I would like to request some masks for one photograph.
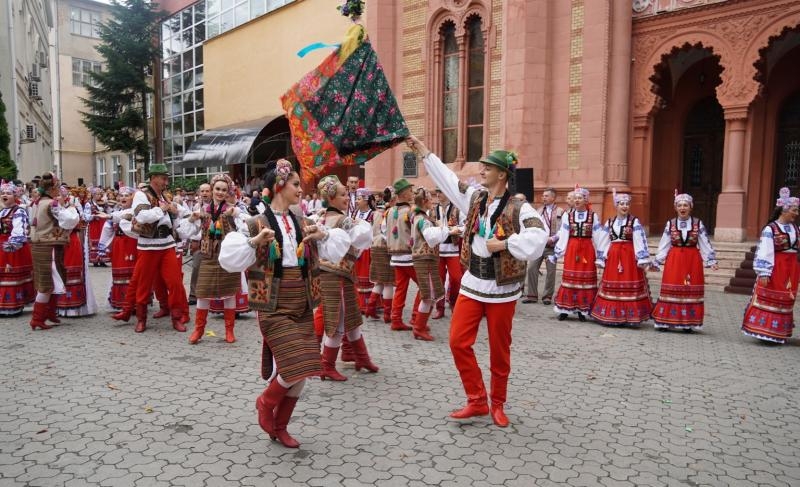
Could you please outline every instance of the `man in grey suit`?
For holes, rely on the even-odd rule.
[[[548,257],[554,253],[554,248],[558,238],[558,232],[564,210],[555,205],[556,195],[556,189],[549,187],[542,192],[542,206],[536,208],[542,218],[546,230],[550,235],[542,256],[538,259],[528,263],[525,290],[525,297],[521,302],[526,303],[538,303],[538,289],[539,271],[542,261],[545,260],[546,270],[545,286],[542,300],[543,304],[550,306],[555,289],[556,265],[550,262]]]

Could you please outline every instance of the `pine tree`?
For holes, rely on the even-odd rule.
[[[2,93],[0,93],[0,179],[9,180],[13,180],[17,178],[17,167],[11,157],[9,146],[11,139],[5,117],[6,108],[2,99]]]
[[[149,148],[146,112],[146,94],[154,92],[147,82],[148,73],[152,72],[152,64],[160,52],[156,40],[164,13],[158,9],[157,4],[144,0],[113,0],[110,8],[112,17],[100,26],[100,38],[102,42],[96,49],[104,59],[102,71],[90,73],[91,83],[86,86],[89,94],[88,98],[82,99],[88,110],[82,113],[84,124],[99,141],[110,149],[136,154],[138,160],[143,160],[147,171]]]

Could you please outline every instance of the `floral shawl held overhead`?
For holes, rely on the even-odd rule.
[[[329,56],[315,69],[307,74],[281,97],[282,104],[287,113],[292,136],[292,146],[302,169],[301,173],[305,181],[310,181],[327,167],[361,165],[382,152],[404,141],[409,131],[374,50],[359,24],[350,29],[346,42]]]

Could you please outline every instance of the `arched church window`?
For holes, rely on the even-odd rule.
[[[442,113],[442,160],[446,163],[451,163],[456,159],[458,146],[458,123],[459,87],[459,49],[455,34],[457,29],[453,23],[447,23],[442,27],[441,32],[443,51],[442,98],[443,102]]]

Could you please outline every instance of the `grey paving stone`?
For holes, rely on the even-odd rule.
[[[287,450],[267,438],[256,423],[254,401],[265,385],[259,377],[260,335],[252,312],[237,321],[237,343],[232,345],[208,337],[195,347],[186,344],[186,335],[172,331],[168,320],[151,320],[146,334],[132,334],[132,326],[109,321],[103,308],[111,271],[92,267],[91,274],[102,313],[90,318],[69,318],[62,327],[33,334],[27,326],[29,312],[4,324],[5,342],[0,345],[0,366],[5,372],[0,399],[0,485],[115,485],[149,486],[308,485],[573,486],[800,485],[800,390],[796,339],[783,347],[767,347],[741,336],[737,326],[747,297],[708,293],[706,297],[706,329],[700,333],[660,333],[647,326],[637,330],[607,328],[571,320],[559,323],[548,306],[519,303],[515,317],[511,372],[506,410],[513,424],[507,429],[496,428],[488,417],[459,422],[446,417],[466,401],[446,341],[450,318],[430,321],[437,342],[419,343],[409,333],[391,332],[383,322],[367,321],[363,329],[372,357],[382,370],[377,374],[355,373],[352,364],[337,364],[349,380],[341,384],[310,379],[288,429],[302,444],[299,450]],[[488,386],[488,347],[484,324],[474,346]],[[213,316],[208,327],[222,333],[222,321]]]

